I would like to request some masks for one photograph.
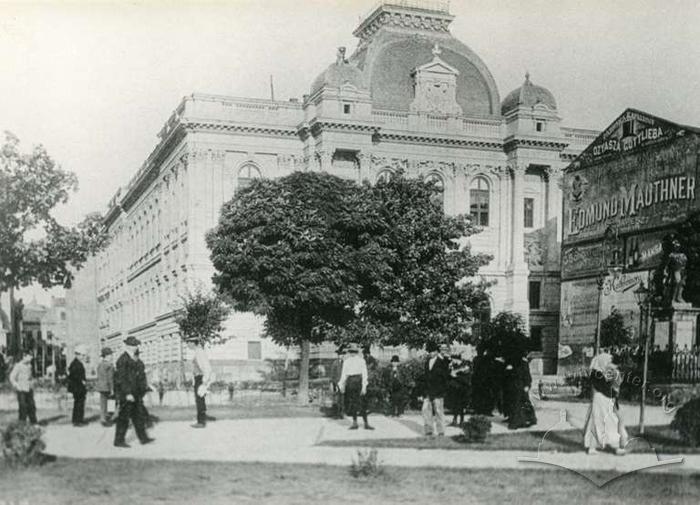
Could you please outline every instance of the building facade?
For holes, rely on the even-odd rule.
[[[213,270],[203,235],[216,224],[221,205],[256,177],[279,177],[295,171],[324,171],[353,180],[374,182],[400,169],[411,177],[435,178],[443,189],[445,213],[470,215],[483,231],[469,239],[474,250],[491,254],[494,258],[480,273],[494,283],[489,295],[491,314],[505,309],[523,314],[533,335],[542,340],[541,364],[551,373],[556,363],[559,313],[561,210],[561,171],[598,133],[562,126],[554,95],[526,77],[522,86],[508,94],[503,102],[491,73],[478,56],[450,33],[447,3],[399,0],[378,5],[354,30],[359,44],[349,57],[341,47],[332,63],[314,80],[302,100],[277,101],[194,94],[183,99],[159,134],[159,143],[129,184],[114,195],[105,220],[113,240],[97,262],[98,329],[103,342],[115,348],[129,334],[143,341],[143,358],[147,364],[179,361],[182,351],[174,318],[181,294],[198,286],[210,287]],[[262,319],[249,314],[234,314],[227,325],[228,343],[212,351],[214,359],[233,377],[253,374],[261,360],[286,354],[262,336]]]
[[[559,364],[565,369],[569,364],[576,366],[592,355],[598,322],[616,311],[623,316],[625,323],[637,337],[641,333],[640,312],[634,292],[642,283],[645,288],[658,289],[657,283],[668,286],[673,273],[668,268],[671,240],[681,224],[700,209],[700,191],[697,186],[700,168],[700,129],[676,124],[634,109],[627,109],[564,171],[561,316],[560,329],[561,343],[572,348],[573,354]],[[668,293],[657,298],[653,326],[654,344],[664,349],[691,347],[699,343],[697,317],[700,310],[668,298]]]

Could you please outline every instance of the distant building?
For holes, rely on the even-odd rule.
[[[550,373],[556,365],[559,312],[561,171],[598,133],[562,126],[554,95],[526,77],[522,85],[502,101],[494,79],[481,58],[451,34],[447,2],[399,1],[384,2],[362,20],[354,33],[360,42],[349,58],[341,47],[333,61],[312,83],[302,100],[279,101],[196,94],[184,98],[159,134],[159,143],[128,185],[114,195],[105,219],[113,240],[97,262],[98,333],[105,344],[118,348],[125,337],[132,334],[143,341],[143,359],[147,364],[178,363],[183,353],[174,316],[181,294],[199,285],[210,288],[213,270],[203,235],[217,223],[220,206],[256,177],[281,177],[294,171],[325,171],[348,179],[374,182],[400,169],[410,176],[432,178],[442,187],[445,213],[467,213],[484,231],[470,239],[474,249],[494,255],[493,261],[480,272],[495,283],[489,294],[489,306],[479,318],[507,309],[523,315],[534,338],[542,343],[537,365]],[[257,378],[264,359],[289,357],[288,353],[262,337],[262,318],[240,313],[231,316],[225,331],[232,339],[212,352],[216,366],[229,378]]]
[[[88,355],[86,371],[89,375],[96,373],[96,366],[99,361],[101,349],[104,345],[100,338],[98,323],[98,316],[99,298],[95,296],[97,279],[96,274],[97,258],[90,258],[77,273],[70,289],[66,290],[65,304],[67,313],[66,338],[64,342],[66,356],[72,361],[75,347],[80,344],[86,347]]]
[[[595,140],[565,171],[563,182],[564,199],[563,206],[562,277],[560,327],[560,341],[574,350],[574,354],[559,364],[564,367],[569,363],[580,362],[587,347],[590,356],[597,330],[598,316],[602,320],[615,310],[623,316],[627,325],[639,336],[639,309],[633,292],[642,284],[649,288],[652,272],[667,259],[669,238],[690,213],[700,210],[700,164],[700,129],[676,124],[634,109],[628,109],[600,134]],[[668,314],[658,316],[654,329],[656,346],[672,348],[677,343],[681,348],[699,343],[697,318],[699,310],[670,301]]]

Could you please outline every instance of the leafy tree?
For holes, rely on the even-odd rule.
[[[371,237],[376,254],[374,276],[364,282],[357,318],[347,327],[336,329],[336,340],[359,340],[363,343],[376,342],[387,345],[407,345],[413,348],[420,348],[428,342],[470,341],[469,327],[474,318],[473,310],[484,300],[487,283],[475,280],[479,268],[492,259],[486,255],[472,253],[465,238],[479,231],[466,216],[446,216],[441,205],[442,197],[440,188],[432,180],[410,179],[399,173],[388,180],[380,181],[375,187],[365,188],[366,199],[374,202],[382,232]]]
[[[505,358],[507,360],[516,360],[526,355],[531,349],[531,343],[526,333],[525,324],[523,318],[520,314],[507,311],[499,313],[484,326],[482,335],[478,345],[485,349],[489,350],[491,355]]]
[[[218,226],[207,235],[207,242],[216,271],[213,280],[217,289],[231,299],[235,310],[250,311],[266,316],[266,332],[276,342],[283,345],[300,345],[301,351],[299,400],[303,404],[308,396],[308,380],[310,343],[324,341],[327,335],[319,328],[345,324],[352,319],[361,294],[364,277],[373,278],[378,251],[370,236],[381,231],[373,203],[362,198],[360,187],[353,183],[324,173],[294,173],[285,177],[272,180],[256,180],[223,207]]]
[[[623,315],[614,309],[610,315],[605,318],[601,321],[601,327],[600,334],[602,347],[624,346],[630,343],[632,338],[632,332],[630,328],[626,326],[625,327]]]
[[[56,205],[66,203],[71,192],[77,190],[77,181],[75,175],[60,168],[42,146],[36,146],[31,153],[20,153],[18,138],[6,131],[5,142],[0,149],[0,259],[0,292],[37,282],[44,288],[60,285],[70,287],[74,271],[80,268],[86,260],[106,243],[106,236],[99,214],[88,215],[83,222],[73,228],[60,225],[51,214]]]
[[[223,329],[223,324],[231,310],[219,295],[198,290],[181,297],[183,304],[181,310],[176,318],[183,340],[190,340],[195,339],[200,343],[219,343],[223,341],[220,333]]]

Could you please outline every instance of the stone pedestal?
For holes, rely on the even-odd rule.
[[[700,316],[700,308],[693,307],[691,304],[674,304],[674,305],[661,311],[656,315],[654,327],[654,345],[658,345],[663,349],[667,343],[669,349],[674,349],[677,345],[679,349],[683,349],[686,345],[689,348],[698,343],[698,316]]]

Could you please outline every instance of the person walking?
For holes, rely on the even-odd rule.
[[[100,395],[100,401],[101,423],[104,426],[109,426],[108,400],[114,394],[114,366],[112,362],[112,350],[108,347],[104,347],[101,352],[101,360],[97,368],[97,376],[96,389]]]
[[[33,392],[33,373],[31,363],[33,357],[30,350],[25,350],[22,355],[21,359],[15,364],[9,376],[10,383],[16,392],[18,402],[19,416],[19,421],[25,421],[28,419],[31,424],[37,424],[36,411]]]
[[[133,424],[138,438],[142,444],[152,443],[154,439],[149,437],[145,428],[145,422],[143,418],[141,373],[135,354],[141,341],[130,335],[124,342],[126,351],[117,359],[114,377],[114,383],[115,393],[120,406],[116,422],[114,446],[124,448],[130,448],[125,439],[130,419]]]
[[[590,366],[590,375],[592,390],[592,396],[584,427],[584,446],[588,454],[596,454],[598,450],[609,447],[618,455],[624,455],[629,438],[620,416],[617,400],[621,376],[611,354],[603,351],[592,359]]]
[[[198,339],[191,339],[187,342],[189,349],[194,352],[193,359],[194,391],[197,416],[197,422],[191,426],[194,428],[205,428],[208,420],[214,419],[206,414],[206,402],[205,398],[212,379],[212,368],[206,351],[204,342]]]
[[[86,347],[80,344],[75,347],[75,357],[69,366],[67,382],[68,391],[72,394],[74,402],[73,403],[72,420],[73,426],[80,427],[87,425],[84,419],[85,401],[87,393],[86,378],[86,374],[83,362],[87,353]]]
[[[471,373],[469,364],[463,358],[461,354],[457,353],[452,355],[450,363],[450,378],[448,384],[448,390],[446,399],[447,407],[452,413],[453,417],[451,426],[461,426],[464,421],[464,415],[470,403],[471,397]]]
[[[426,360],[424,372],[424,393],[422,409],[422,413],[424,421],[425,435],[431,437],[436,430],[439,437],[444,435],[445,426],[444,415],[444,399],[447,392],[450,375],[448,359],[446,354],[449,350],[448,346],[443,344],[438,347],[436,343],[429,343],[426,347],[429,353],[428,359]]]
[[[345,415],[345,399],[343,394],[340,389],[340,381],[345,354],[345,350],[343,346],[339,346],[337,350],[337,359],[332,363],[330,372],[331,382],[334,394],[334,401],[335,407],[334,412],[336,419],[344,419]]]
[[[339,385],[340,390],[345,396],[348,415],[352,416],[353,422],[349,429],[353,430],[358,428],[357,419],[358,413],[362,416],[364,423],[364,428],[368,430],[374,429],[368,422],[368,413],[364,406],[363,399],[367,392],[368,380],[368,376],[367,365],[364,359],[359,354],[360,348],[355,344],[350,344],[347,350],[349,355],[343,363]]]
[[[384,380],[388,387],[389,397],[391,408],[391,416],[400,417],[404,412],[406,401],[406,390],[407,388],[406,379],[399,366],[400,362],[398,355],[393,355],[390,362],[390,366],[387,370]]]

